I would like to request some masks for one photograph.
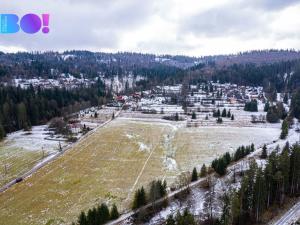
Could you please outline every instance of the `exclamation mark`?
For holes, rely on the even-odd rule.
[[[42,14],[43,27],[42,32],[46,34],[49,33],[50,29],[49,28],[49,14]]]

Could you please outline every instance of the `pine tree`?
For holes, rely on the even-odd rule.
[[[223,121],[221,117],[218,117],[217,122],[218,123],[220,124],[224,122]]]
[[[250,147],[251,148],[251,152],[254,152],[255,151],[255,147],[253,143],[252,143]]]
[[[175,121],[179,121],[179,115],[176,111],[175,116]]]
[[[6,135],[5,131],[1,123],[0,124],[0,142]]]
[[[232,222],[231,221],[230,203],[232,202],[230,202],[231,196],[226,191],[221,197],[222,207],[222,212],[220,220],[220,224],[223,225],[228,225]]]
[[[102,203],[98,209],[98,212],[100,220],[102,223],[103,224],[107,222],[110,218],[110,215],[109,210],[106,204],[104,203]]]
[[[284,95],[283,102],[286,104],[288,104],[288,93],[285,93]]]
[[[135,192],[134,199],[132,207],[132,209],[136,209],[144,205],[146,205],[147,201],[146,200],[146,195],[143,185],[142,188],[139,189]]]
[[[231,112],[232,111],[228,110],[227,115],[228,118],[231,118]]]
[[[196,114],[193,110],[192,117],[192,119],[196,119]]]
[[[259,168],[257,172],[257,173],[254,186],[253,195],[253,199],[252,214],[254,215],[256,223],[257,222],[259,222],[262,214],[266,207],[266,185],[263,172],[261,168]]]
[[[200,175],[200,177],[206,177],[207,173],[207,169],[205,164],[203,164],[201,168]]]
[[[265,144],[262,149],[262,152],[260,158],[262,159],[266,159],[268,155],[267,152],[267,147]]]
[[[285,120],[287,119],[283,120],[281,130],[282,130],[281,133],[280,137],[281,139],[285,139],[287,137],[289,129],[289,126],[287,120]]]
[[[88,225],[88,223],[87,219],[86,214],[82,211],[78,219],[77,223],[80,225]]]
[[[269,111],[270,106],[269,102],[266,102],[264,108],[264,112],[268,112],[268,109]]]
[[[220,110],[218,108],[216,115],[216,117],[220,117],[221,115]]]
[[[114,203],[111,209],[110,215],[110,219],[113,220],[117,219],[119,217],[119,213],[116,205]]]
[[[191,181],[193,182],[198,180],[198,175],[196,167],[194,167],[192,174]]]
[[[231,120],[233,121],[235,119],[233,113],[231,116]]]
[[[222,112],[222,116],[221,114],[222,117],[226,117],[227,115],[226,109],[224,108]]]

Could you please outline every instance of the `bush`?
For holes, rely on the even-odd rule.
[[[223,121],[221,117],[220,117],[215,121],[220,124],[224,122]]]

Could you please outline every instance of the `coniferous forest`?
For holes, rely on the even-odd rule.
[[[0,139],[2,139],[7,133],[22,129],[28,129],[32,126],[45,123],[55,117],[64,116],[88,107],[103,104],[109,96],[105,94],[104,88],[101,82],[98,83],[88,88],[78,88],[69,90],[65,89],[35,89],[31,87],[27,89],[22,89],[19,87],[10,87],[0,86]]]

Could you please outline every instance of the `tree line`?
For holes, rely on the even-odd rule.
[[[254,144],[249,145],[251,146],[242,146],[238,147],[234,154],[231,155],[229,152],[227,152],[218,158],[214,159],[211,164],[211,166],[214,170],[217,173],[221,176],[225,175],[226,174],[226,170],[228,166],[231,162],[235,162],[243,158],[248,155],[255,150]]]
[[[89,88],[79,88],[67,90],[68,89],[43,89],[39,88],[35,89],[31,86],[27,89],[23,89],[19,87],[0,86],[0,140],[8,133],[22,129],[30,129],[31,126],[37,125],[45,123],[54,117],[64,116],[75,112],[87,107],[94,106],[105,103],[107,98],[111,97],[104,92],[104,88],[103,83],[99,82]]]
[[[103,203],[97,207],[93,207],[91,210],[90,208],[86,214],[83,210],[81,213],[78,218],[77,223],[73,222],[72,225],[99,225],[104,224],[109,221],[117,219],[119,217],[119,213],[116,205],[114,203],[113,206],[112,205],[111,210],[109,210],[108,206],[104,203]]]
[[[255,161],[251,161],[249,169],[245,174],[242,179],[240,188],[239,188],[231,193],[225,193],[223,204],[223,212],[219,222],[220,225],[240,225],[256,223],[261,221],[264,213],[271,207],[277,207],[283,205],[287,196],[294,197],[299,195],[300,187],[300,147],[298,143],[290,148],[288,143],[280,153],[278,150],[273,151],[268,157],[266,166],[264,168],[258,167]]]
[[[217,173],[221,176],[225,175],[226,174],[226,170],[229,164],[233,162],[235,162],[243,158],[248,155],[255,150],[254,144],[251,144],[251,145],[244,147],[246,146],[242,146],[238,147],[234,154],[232,155],[228,152],[227,152],[218,158],[213,160],[211,164],[211,166],[214,170]]]
[[[152,181],[150,184],[149,192],[147,194],[143,186],[135,191],[134,197],[132,205],[132,209],[137,209],[147,204],[152,202],[153,203],[158,199],[162,198],[162,197],[166,196],[167,192],[166,187],[167,189],[167,185],[166,181],[156,180],[157,181]]]

